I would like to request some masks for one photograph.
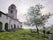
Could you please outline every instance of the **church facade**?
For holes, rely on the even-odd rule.
[[[9,6],[8,10],[8,14],[6,14],[1,11],[0,12],[0,31],[6,31],[15,30],[21,28],[22,28],[22,22],[20,22],[17,18],[17,10],[15,5],[13,4]]]

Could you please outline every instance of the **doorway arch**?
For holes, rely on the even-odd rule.
[[[5,23],[5,30],[8,31],[8,23]]]
[[[14,23],[14,29],[16,29],[16,25]]]
[[[1,21],[0,23],[0,31],[2,31],[2,27],[3,23]]]

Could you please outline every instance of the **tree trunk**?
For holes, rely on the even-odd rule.
[[[37,33],[39,34],[39,31],[37,26],[36,24]]]
[[[43,25],[43,29],[44,37],[45,39],[45,27]]]

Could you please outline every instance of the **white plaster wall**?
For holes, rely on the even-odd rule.
[[[20,23],[19,22],[14,20],[9,17],[5,16],[7,15],[2,14],[2,16],[0,18],[0,22],[2,22],[3,23],[2,30],[6,30],[4,29],[5,27],[5,23],[8,23],[8,29],[11,29],[11,25],[12,25],[14,29],[14,25],[15,23],[17,29],[19,25],[20,28]]]

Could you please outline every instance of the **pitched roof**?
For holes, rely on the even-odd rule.
[[[9,14],[6,14],[1,11],[0,12],[0,13],[8,17],[9,17],[14,20],[20,22],[18,19],[15,19],[9,16],[7,15]]]

